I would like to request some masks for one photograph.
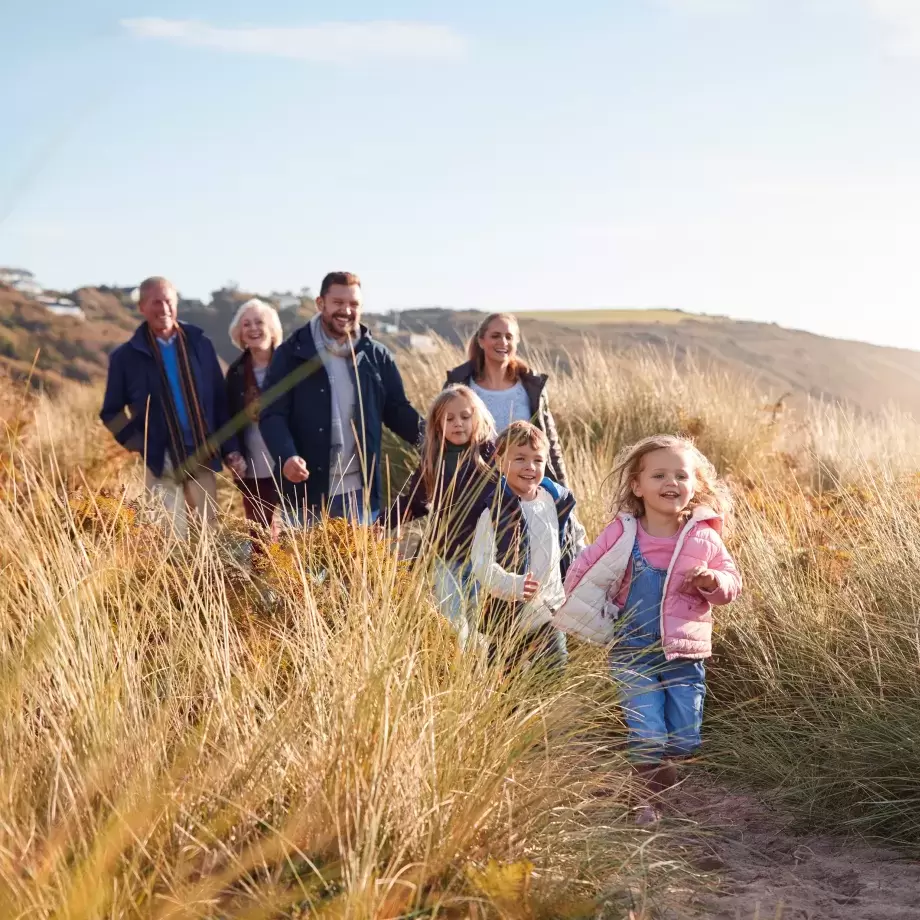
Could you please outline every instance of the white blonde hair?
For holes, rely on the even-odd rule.
[[[244,315],[251,310],[255,310],[261,313],[265,319],[266,325],[270,334],[272,347],[278,348],[283,339],[283,333],[280,318],[276,309],[270,304],[257,298],[253,298],[240,305],[229,326],[229,335],[232,343],[242,350],[246,350],[241,338],[241,325]]]

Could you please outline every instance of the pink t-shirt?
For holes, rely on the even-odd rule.
[[[670,537],[656,537],[649,535],[639,522],[637,530],[639,551],[649,565],[660,570],[667,570],[670,564],[677,544],[678,534]],[[628,597],[632,564],[630,560],[630,566],[627,570],[627,575],[620,586],[615,598],[615,603],[621,610],[625,605]]]

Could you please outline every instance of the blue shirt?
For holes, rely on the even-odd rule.
[[[175,334],[168,342],[158,338],[156,340],[161,352],[167,378],[169,383],[185,446],[190,448],[195,446],[195,442],[182,389],[181,378],[178,362]]]

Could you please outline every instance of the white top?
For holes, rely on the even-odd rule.
[[[258,423],[247,425],[244,434],[247,453],[247,477],[252,479],[269,478],[273,476],[274,464],[269,455],[268,450],[260,431]],[[260,390],[263,389],[268,367],[253,367],[254,375]]]
[[[561,554],[557,511],[552,496],[540,486],[536,499],[529,501],[522,500],[521,504],[527,529],[530,554],[530,570],[540,586],[536,595],[523,609],[520,625],[524,629],[532,629],[551,621],[552,613],[564,603],[565,596],[560,569]],[[495,535],[490,510],[485,510],[478,520],[471,551],[471,562],[476,578],[487,592],[507,600],[522,600],[525,576],[507,572],[496,561]]]
[[[501,433],[514,421],[531,421],[530,403],[526,391],[519,379],[510,389],[500,390],[493,390],[484,388],[471,379],[470,384],[471,389],[482,399],[494,420],[497,432]]]

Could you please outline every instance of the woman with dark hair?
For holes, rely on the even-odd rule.
[[[274,465],[259,429],[260,398],[274,349],[281,343],[283,334],[279,316],[273,305],[257,299],[251,299],[240,306],[230,325],[230,339],[244,353],[228,367],[226,379],[227,395],[231,417],[241,424],[240,438],[246,463],[246,474],[238,479],[247,521],[258,530],[263,528],[274,533],[273,522],[275,511],[280,501],[273,469]]]
[[[568,478],[555,423],[549,407],[546,390],[547,374],[535,374],[516,353],[520,337],[518,322],[512,314],[495,313],[486,317],[470,341],[468,349],[468,361],[448,372],[445,385],[456,384],[467,384],[482,400],[492,415],[499,433],[515,421],[530,421],[545,433],[549,441],[549,454],[546,473],[559,484],[568,485]]]

